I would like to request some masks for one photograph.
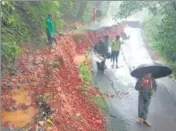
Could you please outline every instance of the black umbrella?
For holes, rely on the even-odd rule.
[[[136,69],[131,72],[131,74],[132,76],[137,78],[141,78],[144,74],[151,73],[154,78],[158,78],[165,77],[171,74],[172,73],[172,69],[167,66],[157,63],[153,63],[155,64],[147,64],[149,65],[145,64],[141,65],[136,68]]]

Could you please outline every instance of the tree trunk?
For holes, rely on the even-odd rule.
[[[96,8],[99,10],[101,6],[102,2],[103,1],[97,1],[96,4]]]
[[[173,7],[176,12],[176,2],[174,0],[173,5]]]
[[[81,1],[80,4],[78,12],[76,17],[77,19],[81,19],[83,16],[86,10],[87,6],[87,1]]]

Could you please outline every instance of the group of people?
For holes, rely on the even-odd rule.
[[[109,36],[104,36],[104,39],[101,39],[94,47],[94,51],[103,57],[104,59],[101,63],[97,62],[98,71],[101,71],[103,73],[105,66],[106,68],[105,64],[106,58],[111,58],[112,64],[112,68],[116,67],[117,69],[118,67],[118,58],[121,45],[122,42],[120,42],[120,36],[117,35],[115,40],[111,42],[110,43]]]
[[[145,73],[142,78],[138,79],[135,88],[139,93],[138,108],[138,116],[137,121],[138,123],[142,123],[142,122],[148,125],[149,126],[151,126],[151,124],[147,119],[148,110],[150,103],[151,97],[156,91],[157,84],[156,83],[155,79],[153,78],[151,73]],[[104,36],[104,39],[100,40],[94,47],[94,52],[97,53],[103,57],[104,57],[104,59],[101,63],[97,62],[97,65],[98,71],[103,73],[105,66],[105,62],[107,57],[111,59],[112,63],[112,68],[116,67],[117,69],[118,67],[118,58],[120,50],[120,48],[122,43],[119,36],[116,36],[116,39],[111,43],[108,36]],[[111,51],[108,50],[109,46],[111,50]]]
[[[151,97],[156,91],[157,84],[156,83],[155,79],[153,79],[152,74],[148,73],[149,74],[144,74],[142,78],[138,79],[138,80],[135,87],[136,90],[139,91],[138,110],[138,117],[137,122],[140,123],[144,122],[146,124],[150,126],[151,126],[150,122],[147,120],[148,108],[150,103]],[[105,64],[106,58],[110,58],[112,62],[112,68],[116,67],[117,69],[118,67],[118,60],[120,49],[122,42],[120,41],[120,37],[121,36],[117,35],[114,41],[110,42],[109,37],[110,36],[104,36],[104,38],[97,43],[94,47],[94,51],[102,56],[104,59],[101,63],[97,62],[97,64],[98,70],[102,72],[103,73],[105,68],[106,68]],[[49,14],[46,23],[47,27],[46,28],[46,32],[48,39],[48,43],[51,51],[51,47],[53,40],[57,45],[57,42],[54,36],[55,34],[54,27],[52,19],[52,14]]]

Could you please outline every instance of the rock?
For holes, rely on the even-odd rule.
[[[32,127],[30,127],[26,130],[28,131],[32,131]]]
[[[44,125],[44,121],[40,121],[37,123],[41,126],[43,126]]]
[[[26,104],[22,104],[21,106],[23,110],[24,108],[24,110],[28,109],[28,106]]]
[[[97,124],[101,124],[102,122],[102,120],[95,120],[96,125]]]
[[[13,87],[13,84],[12,83],[8,83],[7,86],[9,88]]]
[[[81,114],[80,113],[77,113],[73,116],[77,118],[81,117]]]
[[[21,84],[17,84],[17,88],[22,88],[22,85]]]
[[[12,107],[13,111],[17,110],[19,106],[17,104]]]
[[[48,127],[47,130],[48,131],[52,131],[52,127]]]
[[[5,107],[5,110],[9,112],[13,111],[13,107]]]
[[[44,131],[44,129],[42,128],[40,128],[36,131]]]

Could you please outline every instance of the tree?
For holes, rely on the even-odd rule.
[[[115,18],[118,19],[126,18],[134,14],[139,11],[144,10],[142,9],[147,8],[150,12],[151,13],[154,15],[159,14],[157,13],[161,13],[166,14],[170,12],[174,12],[175,10],[174,11],[175,6],[175,2],[173,1],[161,1],[163,2],[159,1],[123,1],[120,6],[119,11],[116,13]]]
[[[82,18],[86,10],[87,6],[87,1],[83,0],[81,1],[80,2],[79,8],[76,18],[78,19]]]
[[[176,37],[175,39],[176,33],[176,1],[130,1],[124,1],[120,6],[119,11],[116,13],[115,18],[118,19],[126,18],[131,15],[132,15],[137,12],[140,11],[145,8],[149,10],[149,12],[153,15],[149,21],[151,27],[149,31],[148,29],[148,33],[150,34],[150,38],[153,46],[166,60],[170,65],[173,68],[175,76],[176,76]],[[153,19],[155,19],[155,22],[152,22]],[[157,17],[157,21],[156,19]]]
[[[2,10],[1,14],[2,24],[2,39],[1,50],[2,62],[1,66],[3,66],[2,69],[3,69],[9,65],[14,65],[15,60],[18,55],[22,52],[22,48],[21,44],[25,41],[32,45],[38,45],[42,39],[43,34],[45,34],[46,30],[46,24],[45,22],[47,18],[48,13],[52,13],[54,16],[54,20],[53,18],[56,28],[56,30],[61,27],[63,22],[62,21],[61,16],[63,12],[61,12],[62,6],[69,6],[70,4],[61,0],[59,1],[25,1],[21,2],[15,1],[2,1],[1,4]]]

